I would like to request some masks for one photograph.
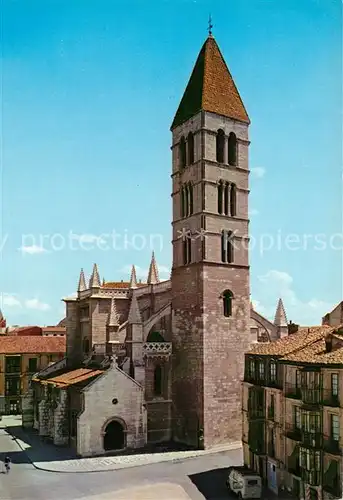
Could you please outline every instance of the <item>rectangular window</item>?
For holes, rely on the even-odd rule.
[[[277,367],[275,361],[271,361],[270,364],[270,381],[275,382],[276,380],[276,375]]]
[[[320,451],[315,451],[305,448],[300,448],[299,461],[300,467],[308,471],[320,471],[321,469],[321,456]]]
[[[28,369],[29,373],[36,373],[37,371],[37,365],[38,359],[36,358],[29,358],[29,364]]]
[[[331,390],[332,396],[337,397],[338,395],[338,374],[332,374],[331,377]]]
[[[265,372],[265,368],[264,363],[265,362],[261,361],[259,363],[259,378],[260,380],[264,380]]]
[[[340,435],[340,427],[339,416],[337,415],[331,414],[331,437],[333,441],[339,441]]]
[[[297,429],[301,429],[301,412],[299,407],[298,406],[294,406],[294,426]]]
[[[250,377],[254,379],[256,375],[255,368],[255,360],[250,360],[249,367]]]
[[[301,373],[298,369],[296,372],[296,386],[297,388],[301,388]]]
[[[321,431],[321,421],[320,414],[315,412],[303,411],[302,412],[302,427],[304,431],[313,434],[320,433]]]

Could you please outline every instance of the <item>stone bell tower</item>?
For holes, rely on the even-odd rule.
[[[171,126],[172,136],[173,261],[172,275],[173,351],[172,389],[173,395],[173,436],[175,440],[206,448],[219,444],[241,439],[241,384],[244,366],[244,354],[249,348],[250,291],[249,286],[248,231],[248,179],[249,175],[248,156],[248,129],[250,121],[232,77],[215,40],[210,33],[199,54],[189,81]]]

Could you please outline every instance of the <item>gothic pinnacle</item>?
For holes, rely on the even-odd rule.
[[[78,290],[76,291],[80,292],[85,291],[87,289],[85,277],[84,272],[82,267],[81,270],[79,279]]]
[[[147,284],[155,284],[159,283],[159,279],[157,263],[156,262],[154,252],[152,252],[152,256],[149,269]]]
[[[89,284],[89,288],[100,288],[101,285],[100,278],[96,262],[93,267],[92,275],[91,275]]]
[[[137,279],[135,267],[133,264],[132,267],[130,279],[130,289],[134,289],[137,288]]]

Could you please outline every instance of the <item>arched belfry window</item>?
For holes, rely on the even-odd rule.
[[[194,163],[194,136],[192,132],[189,132],[187,141],[188,143],[188,165],[190,165]]]
[[[223,230],[221,236],[221,250],[222,262],[225,263],[233,263],[234,259],[234,235],[232,231],[229,231]]]
[[[185,188],[185,215],[186,217],[189,216],[190,200],[190,195],[189,188],[188,184],[186,184],[184,190]]]
[[[222,296],[223,300],[223,312],[225,317],[229,317],[232,316],[232,305],[233,295],[231,291],[229,290],[225,290]]]
[[[230,185],[227,181],[225,184],[224,193],[224,211],[225,215],[229,215],[229,203]]]
[[[193,186],[190,182],[188,187],[189,191],[189,215],[192,215],[193,213]]]
[[[221,214],[223,213],[223,188],[224,188],[222,179],[220,180],[217,187],[218,191],[217,195],[218,205],[218,213]]]
[[[155,396],[161,396],[162,394],[162,367],[159,365],[158,364],[155,368],[154,373],[154,392]]]
[[[186,165],[186,142],[184,137],[182,136],[180,140],[179,149],[180,147],[180,164],[181,168],[184,168]]]
[[[185,190],[183,186],[180,188],[181,206],[181,216],[182,218],[185,217],[186,213],[186,209]]]
[[[220,163],[224,163],[224,157],[225,139],[225,135],[224,130],[220,129],[217,131],[216,142],[216,161]]]
[[[230,195],[230,214],[232,217],[236,216],[237,211],[236,206],[237,201],[236,198],[236,186],[235,184],[231,184]]]
[[[229,135],[228,142],[228,161],[229,165],[236,166],[237,164],[237,140],[236,136],[232,131]]]

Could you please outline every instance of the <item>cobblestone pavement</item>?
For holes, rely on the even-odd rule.
[[[12,467],[9,475],[2,475],[0,470],[0,500],[139,500],[231,500],[225,485],[229,465],[240,465],[242,461],[242,453],[240,449],[204,455],[191,459],[158,463],[132,468],[124,468],[109,472],[103,471],[81,474],[72,474],[49,472],[35,469],[27,456],[26,452],[22,451],[17,442],[4,428],[0,428],[0,461],[4,458],[5,454],[9,454],[12,460]],[[263,497],[265,499],[274,498],[267,492]],[[37,450],[31,448],[30,453],[36,457]],[[53,454],[51,449],[47,455]]]
[[[10,418],[4,417],[2,426],[7,426],[7,430],[12,434],[22,451],[25,451],[34,467],[45,471],[70,473],[107,471],[164,462],[172,462],[209,455],[210,454],[233,450],[241,448],[241,443],[237,442],[210,450],[203,451],[199,450],[189,451],[181,451],[158,453],[149,453],[129,455],[99,457],[93,458],[83,458],[79,459],[66,448],[58,448],[42,442],[37,434],[24,432],[20,425],[20,419],[11,417]]]

